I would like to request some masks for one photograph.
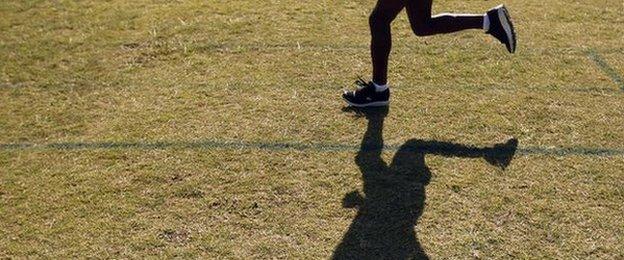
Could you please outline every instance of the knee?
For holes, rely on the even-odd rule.
[[[413,32],[416,36],[426,36],[431,35],[431,27],[428,22],[419,22],[417,23],[411,23],[411,28]]]
[[[374,11],[370,14],[369,19],[369,25],[371,29],[372,29],[389,26],[392,20],[379,12]]]

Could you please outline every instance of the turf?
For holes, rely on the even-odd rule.
[[[623,5],[616,1],[506,1],[520,36],[517,55],[506,54],[504,47],[477,31],[425,38],[413,37],[404,13],[394,24],[394,46],[391,59],[392,104],[383,126],[383,159],[390,164],[408,140],[434,143],[434,148],[452,144],[486,148],[517,137],[520,146],[505,171],[480,158],[463,158],[454,148],[443,153],[426,153],[415,174],[423,175],[425,165],[431,173],[430,183],[416,182],[416,198],[398,206],[388,202],[386,211],[376,212],[409,182],[367,180],[373,161],[359,162],[355,158],[375,151],[359,148],[370,120],[344,111],[339,95],[358,75],[370,75],[367,16],[375,1],[116,1],[23,1],[0,2],[0,233],[0,257],[83,258],[203,257],[208,258],[329,258],[350,243],[375,253],[380,250],[397,257],[406,248],[417,248],[410,239],[417,238],[420,249],[431,258],[624,258],[624,220],[621,216],[624,198],[624,91]],[[435,12],[481,12],[499,2],[448,0],[434,3]],[[395,235],[385,244],[365,234],[392,234],[393,228],[407,225],[406,236]],[[373,216],[380,226],[361,227],[362,216]],[[395,214],[407,208],[420,213]],[[354,198],[352,208],[342,205]],[[350,227],[361,231],[351,237]]]

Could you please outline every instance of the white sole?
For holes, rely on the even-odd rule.
[[[499,20],[506,34],[512,51],[516,50],[515,49],[515,42],[513,38],[513,33],[510,25],[509,20],[505,11],[505,7],[501,4],[497,9]]]
[[[344,101],[351,106],[356,107],[377,107],[388,106],[390,102],[388,101],[381,101],[373,102],[365,104],[356,104],[349,101],[343,98]]]

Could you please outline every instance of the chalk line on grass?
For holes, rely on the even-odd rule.
[[[587,53],[588,57],[614,82],[623,92],[624,90],[624,80],[613,67],[611,67],[601,55],[594,49],[590,49]]]
[[[157,150],[172,149],[195,150],[255,150],[278,151],[340,152],[356,152],[360,150],[360,145],[355,145],[332,143],[316,143],[282,142],[240,141],[208,140],[196,140],[192,141],[124,142],[65,142],[42,144],[24,143],[0,144],[0,151],[52,150],[63,151],[88,150]],[[517,149],[516,153],[519,155],[542,155],[562,157],[569,156],[596,156],[601,157],[624,156],[624,149],[579,147],[522,147]],[[397,151],[401,145],[387,145],[382,148],[386,151]]]

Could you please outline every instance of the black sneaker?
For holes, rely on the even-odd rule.
[[[387,106],[389,103],[390,89],[385,89],[387,90],[381,92],[377,92],[373,83],[369,82],[367,83],[360,78],[355,83],[358,87],[358,89],[354,91],[344,91],[342,96],[345,101],[350,105],[356,107],[372,107]]]
[[[514,53],[516,49],[516,36],[512,22],[510,17],[508,11],[504,5],[500,5],[493,8],[486,12],[490,22],[490,27],[487,33],[493,36],[497,39],[502,43],[506,45],[507,49],[510,53]]]

